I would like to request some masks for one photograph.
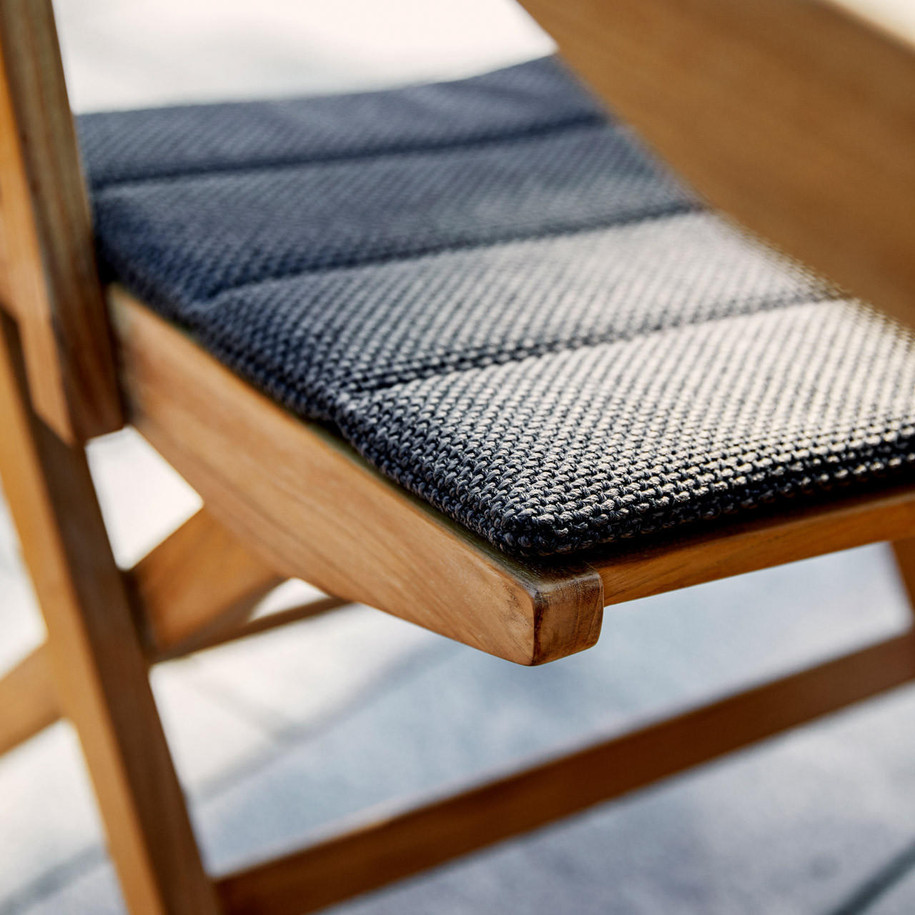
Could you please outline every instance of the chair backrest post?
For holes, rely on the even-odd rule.
[[[0,5],[0,303],[19,323],[30,393],[36,411],[61,438],[74,444],[123,426],[111,331],[95,261],[90,210],[60,56],[51,0],[4,0]]]

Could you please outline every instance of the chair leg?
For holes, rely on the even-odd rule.
[[[204,870],[150,688],[148,674],[123,581],[113,559],[83,449],[65,446],[35,415],[29,402],[17,329],[7,317],[0,315],[0,414],[4,428],[0,440],[0,472],[22,549],[47,626],[50,664],[62,710],[77,730],[99,802],[112,856],[130,912],[163,915],[217,915],[219,909],[212,883]]]

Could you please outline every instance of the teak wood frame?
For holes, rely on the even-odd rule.
[[[47,641],[0,680],[0,753],[9,750],[64,715],[81,739],[127,904],[133,913],[304,913],[330,904],[616,797],[915,678],[915,636],[912,632],[594,744],[443,798],[369,817],[363,826],[238,873],[213,877],[205,873],[149,686],[149,664],[360,600],[511,661],[536,665],[593,645],[605,605],[878,540],[893,540],[907,588],[915,590],[915,493],[909,488],[669,541],[640,551],[608,551],[572,565],[532,567],[508,560],[381,477],[331,434],[289,415],[225,369],[122,290],[110,290],[111,325],[95,272],[88,211],[48,0],[5,0],[0,6],[0,223],[5,250],[0,279],[0,473],[47,628]],[[85,458],[85,439],[120,426],[122,402],[128,418],[203,495],[206,506],[129,571],[115,566]],[[258,600],[289,576],[304,577],[335,595],[272,617],[250,619]],[[115,382],[112,340],[118,344],[120,389]]]

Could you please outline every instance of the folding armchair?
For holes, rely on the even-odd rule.
[[[49,1],[7,0],[0,5],[0,398],[2,482],[47,627],[47,642],[0,679],[0,750],[8,750],[64,715],[79,734],[128,908],[134,913],[301,913],[318,909],[609,800],[915,678],[915,636],[907,633],[574,752],[416,806],[234,874],[206,874],[149,687],[150,664],[359,601],[515,663],[534,665],[570,656],[597,641],[604,606],[874,541],[892,541],[909,588],[915,574],[915,341],[909,331],[727,225],[672,176],[553,59],[463,81],[366,95],[91,115],[73,126]],[[905,314],[914,289],[911,261],[913,157],[898,154],[915,127],[912,49],[830,4],[766,3],[767,13],[722,3],[529,2],[584,74],[709,196],[765,235],[894,313]],[[86,440],[131,423],[202,495],[205,507],[130,570],[115,566],[85,458]],[[798,99],[824,97],[837,78],[813,53],[804,78],[797,16],[823,15],[835,55],[861,48],[874,67],[847,102],[852,125],[877,124],[896,157],[869,143],[835,145],[808,181],[809,212],[778,150],[822,149],[791,120]],[[251,618],[260,599],[290,576],[311,581],[329,596],[275,616]],[[892,214],[889,229],[851,243],[857,217],[870,233],[877,219],[858,182],[840,183],[857,168]],[[778,91],[753,93],[743,55],[785,77]],[[711,129],[743,96],[749,99],[730,132]],[[730,47],[731,92],[713,71]],[[757,102],[765,124],[788,124],[782,135],[753,127]],[[706,54],[688,51],[694,32],[710,36]],[[766,15],[772,30],[754,34],[752,17]]]

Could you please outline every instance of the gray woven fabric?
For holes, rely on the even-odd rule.
[[[313,163],[104,186],[96,192],[98,235],[106,262],[161,303],[182,310],[187,302],[208,299],[223,290],[268,279],[333,268],[416,256],[457,247],[473,247],[519,238],[571,231],[679,211],[692,205],[681,189],[659,175],[622,132],[603,126],[567,128],[544,136],[420,153],[403,152],[366,159]]]
[[[595,531],[613,530],[619,539],[743,511],[912,468],[914,364],[912,341],[878,318],[850,305],[802,305],[637,336],[631,340],[595,345],[481,369],[466,370],[386,389],[355,403],[341,422],[347,435],[360,442],[382,470],[499,543],[518,550],[542,553],[592,544]],[[388,432],[407,428],[409,437]]]
[[[914,472],[915,355],[909,334],[824,287],[802,271],[743,238],[712,215],[644,153],[624,128],[601,117],[595,104],[553,60],[542,60],[463,82],[358,96],[91,115],[79,124],[91,181],[100,255],[105,268],[167,316],[183,325],[218,358],[299,415],[331,423],[379,469],[509,553],[548,555],[911,478]]]

